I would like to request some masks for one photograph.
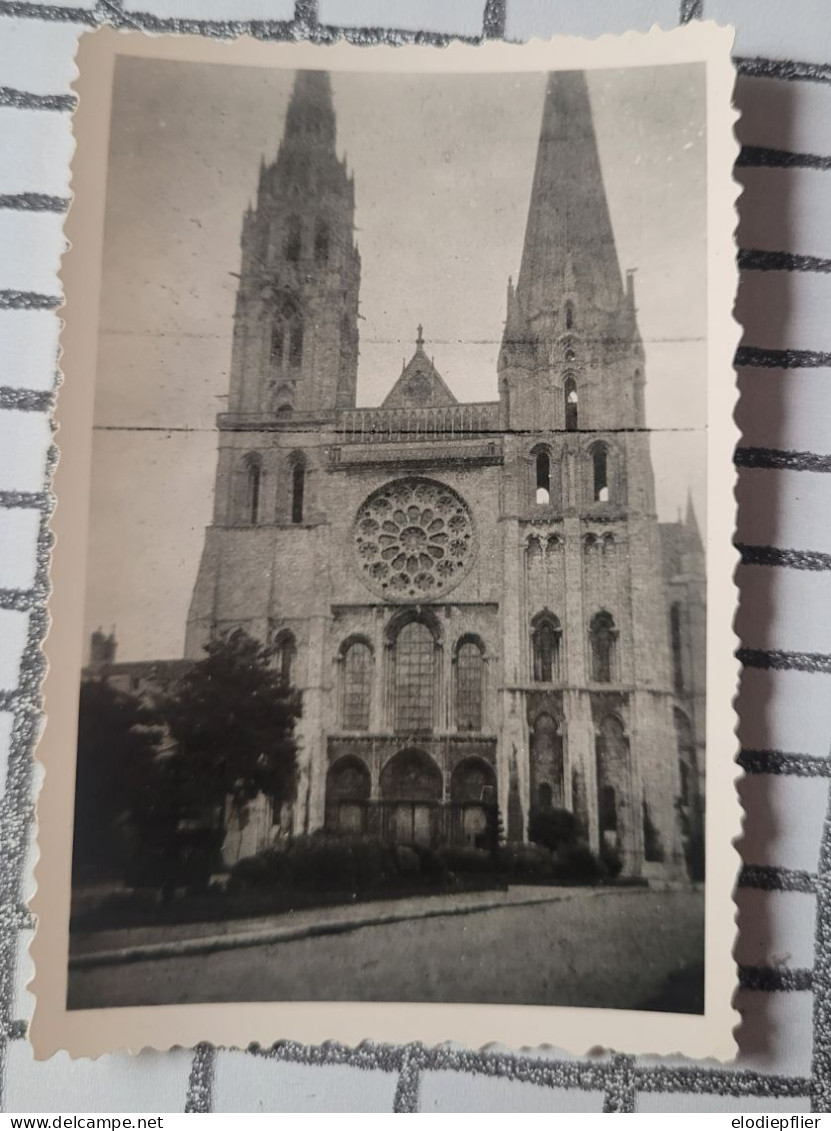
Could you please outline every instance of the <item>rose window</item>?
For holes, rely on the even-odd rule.
[[[365,579],[372,588],[391,599],[410,600],[437,597],[453,588],[469,570],[475,555],[475,534],[472,518],[465,502],[454,490],[440,483],[425,479],[406,479],[389,483],[369,496],[358,512],[355,529],[355,545],[359,567]]]

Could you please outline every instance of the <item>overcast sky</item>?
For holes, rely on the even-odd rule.
[[[116,66],[108,185],[96,402],[87,610],[87,628],[116,625],[120,659],[181,656],[187,608],[211,508],[217,439],[213,418],[225,406],[242,213],[255,196],[260,158],[276,155],[293,76],[276,70],[121,58]],[[413,351],[417,323],[423,322],[426,349],[460,401],[496,398],[496,358],[504,320],[506,279],[518,275],[545,85],[544,75],[447,76],[334,74],[333,83],[339,150],[355,173],[357,238],[362,257],[359,404],[379,404]],[[660,519],[675,518],[690,489],[704,521],[705,325],[705,169],[703,69],[693,65],[591,73],[589,89],[621,269],[637,267],[636,296],[646,350],[647,416],[651,429]]]

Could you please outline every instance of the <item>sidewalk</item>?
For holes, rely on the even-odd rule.
[[[74,936],[71,940],[70,967],[77,969],[212,953],[218,951],[296,941],[317,936],[338,934],[369,927],[414,920],[474,914],[510,906],[523,906],[618,893],[617,888],[512,886],[505,892],[467,892],[325,907],[256,918],[109,930]],[[645,888],[625,889],[634,896],[647,892]]]

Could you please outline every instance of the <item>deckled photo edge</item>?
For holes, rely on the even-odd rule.
[[[445,49],[288,45],[243,41],[222,45],[188,37],[156,39],[104,29],[81,37],[75,155],[72,167],[73,204],[65,227],[71,248],[63,270],[67,300],[62,340],[64,381],[56,415],[61,456],[55,478],[52,622],[45,650],[50,665],[44,685],[47,724],[36,755],[46,773],[38,803],[38,859],[31,908],[40,920],[31,950],[37,971],[31,987],[38,1000],[31,1033],[38,1058],[65,1048],[72,1056],[96,1056],[116,1049],[167,1048],[204,1041],[241,1047],[288,1038],[315,1044],[331,1038],[352,1045],[364,1040],[439,1043],[452,1039],[475,1047],[494,1042],[515,1047],[554,1046],[581,1055],[598,1046],[629,1052],[730,1058],[735,1051],[730,1031],[738,1016],[733,1008],[735,912],[732,891],[739,861],[732,842],[740,831],[741,816],[734,785],[737,770],[724,764],[724,733],[736,734],[733,706],[740,665],[733,659],[736,593],[723,556],[729,547],[732,574],[737,560],[732,547],[735,499],[716,487],[734,474],[732,453],[739,435],[732,417],[737,395],[731,362],[741,331],[732,314],[737,275],[732,254],[739,186],[730,174],[738,149],[734,134],[732,31],[703,22],[669,32],[660,31],[516,45],[451,46]],[[77,686],[65,673],[80,670],[83,639],[80,579],[85,570],[91,452],[89,442],[95,361],[112,67],[115,54],[293,69],[423,71],[462,72],[617,68],[703,61],[707,66],[708,338],[708,613],[706,1008],[702,1018],[558,1007],[429,1004],[287,1003],[139,1007],[71,1012],[65,1008],[73,784]],[[712,668],[715,654],[722,667],[716,682]]]

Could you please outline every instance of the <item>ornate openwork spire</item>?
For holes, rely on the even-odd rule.
[[[329,73],[324,71],[302,70],[297,72],[286,119],[284,145],[290,145],[295,141],[300,141],[303,145],[314,144],[329,146],[334,150],[335,138],[335,117]]]

